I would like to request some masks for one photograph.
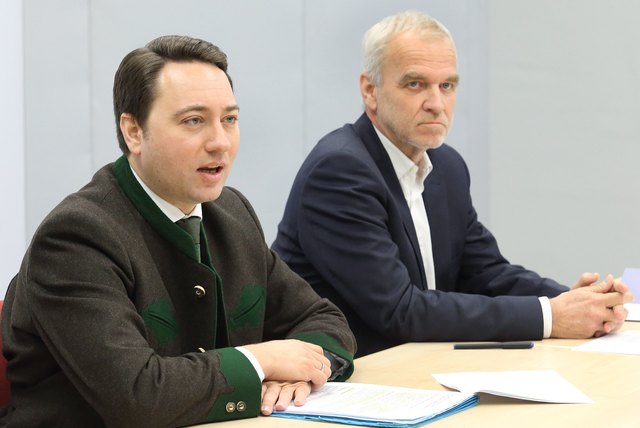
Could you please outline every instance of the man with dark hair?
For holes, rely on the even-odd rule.
[[[85,187],[65,199],[47,216],[34,235],[19,272],[9,285],[2,316],[3,351],[8,361],[7,375],[12,384],[10,405],[0,426],[175,426],[249,417],[304,402],[311,390],[330,380],[345,380],[353,372],[354,339],[341,312],[331,302],[320,298],[267,247],[254,210],[238,191],[224,186],[239,144],[238,108],[228,75],[225,54],[208,42],[187,37],[166,36],[128,54],[121,63],[114,80],[114,110],[123,157],[99,170]]]
[[[273,249],[322,296],[332,299],[344,312],[357,339],[360,356],[409,341],[513,340],[549,337],[582,338],[602,335],[620,328],[627,314],[623,304],[632,298],[627,286],[609,276],[597,285],[598,274],[583,273],[571,289],[505,260],[492,234],[479,222],[470,197],[470,177],[464,161],[453,148],[443,143],[452,124],[458,79],[456,50],[448,30],[436,20],[420,12],[410,11],[387,17],[375,25],[363,36],[364,68],[359,81],[365,111],[359,119],[325,136],[309,154],[295,179]]]
[[[131,114],[143,125],[146,121],[157,89],[155,82],[162,67],[168,62],[184,62],[197,61],[210,64],[223,71],[233,90],[233,83],[227,72],[228,65],[226,54],[216,46],[206,41],[186,36],[164,36],[153,40],[144,47],[136,49],[126,55],[115,75],[113,89],[113,98],[117,137],[120,148],[125,155],[130,153],[120,127],[120,119],[122,114],[127,113]]]

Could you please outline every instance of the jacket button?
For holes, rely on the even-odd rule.
[[[236,410],[236,406],[233,402],[230,402],[226,403],[225,409],[227,413],[232,413]]]
[[[195,287],[194,285],[195,294],[197,298],[202,298],[206,295],[206,291],[202,286],[198,285],[196,285]]]
[[[236,408],[238,412],[244,412],[246,409],[246,403],[243,401],[238,401],[236,405]]]

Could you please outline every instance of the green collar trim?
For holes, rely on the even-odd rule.
[[[127,159],[123,154],[114,164],[114,174],[121,188],[140,213],[152,226],[157,232],[171,243],[183,253],[194,260],[197,260],[196,252],[193,241],[190,235],[180,227],[176,225],[165,215],[144,190],[133,174]],[[201,225],[201,242],[206,246],[206,237],[202,239],[204,235]],[[207,258],[206,262],[211,266],[211,261],[207,251]]]
[[[154,230],[172,244],[181,252],[196,262],[198,260],[193,239],[188,233],[169,219],[152,200],[134,176],[126,156],[122,155],[114,164],[114,174],[120,187],[143,217],[150,223]],[[208,243],[202,223],[200,227],[201,248],[205,250],[201,252],[202,258],[202,265],[208,268],[213,275],[216,285],[216,291],[219,302],[219,311],[220,315],[218,332],[223,335],[222,340],[229,344],[228,331],[226,324],[225,308],[222,290],[222,280],[213,265]]]

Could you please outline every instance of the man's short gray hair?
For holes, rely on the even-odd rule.
[[[449,39],[453,46],[453,40],[447,28],[437,20],[424,13],[417,11],[409,10],[385,18],[370,28],[364,35],[362,44],[363,48],[363,56],[364,74],[377,86],[382,83],[381,69],[384,58],[386,48],[393,38],[403,33],[412,32],[424,38],[443,37]]]

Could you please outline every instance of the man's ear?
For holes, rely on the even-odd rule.
[[[360,86],[361,94],[365,107],[368,111],[375,112],[377,109],[377,88],[368,76],[364,72],[360,76]]]
[[[141,127],[134,116],[129,113],[122,113],[120,117],[119,126],[130,153],[135,154],[139,154],[140,152],[143,136],[143,131]]]

